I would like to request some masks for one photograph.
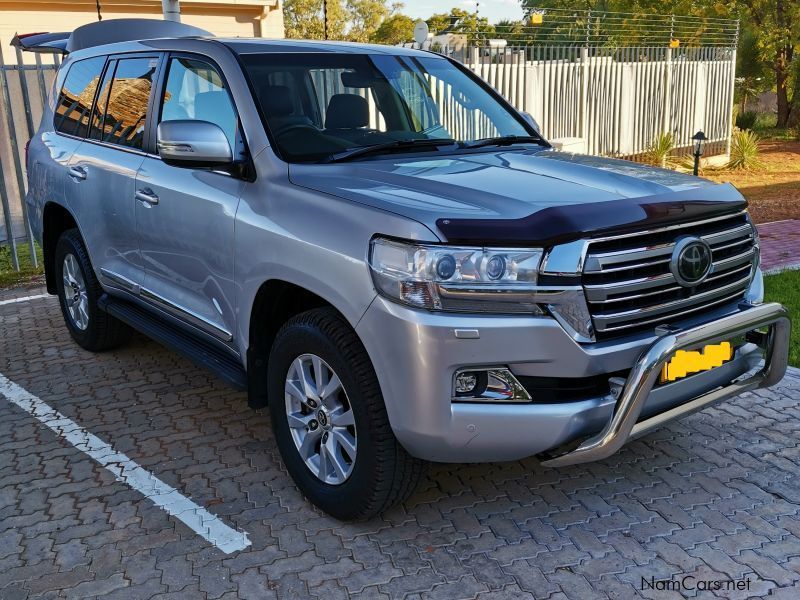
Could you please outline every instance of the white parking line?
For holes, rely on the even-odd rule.
[[[30,414],[76,448],[89,456],[113,474],[117,480],[125,483],[141,493],[155,504],[180,521],[226,554],[242,550],[251,544],[246,533],[235,530],[225,524],[216,516],[210,513],[150,473],[128,457],[86,430],[79,425],[0,373],[0,395]]]
[[[43,298],[54,298],[56,297],[49,294],[40,294],[36,295],[23,297],[5,300],[0,300],[0,306],[8,304],[20,303]]]

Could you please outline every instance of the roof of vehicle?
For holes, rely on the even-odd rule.
[[[354,53],[358,54],[369,53],[379,53],[395,55],[421,56],[430,57],[432,53],[403,47],[363,43],[315,40],[279,39],[251,38],[213,38],[217,41],[225,44],[238,54],[263,53],[300,53],[304,52],[325,53]]]
[[[296,53],[311,52],[334,53],[375,53],[410,56],[432,56],[428,52],[393,46],[336,41],[252,38],[216,38],[209,32],[183,23],[153,19],[132,18],[128,19],[112,19],[86,24],[71,32],[31,34],[15,36],[12,44],[24,50],[36,52],[77,53],[81,56],[118,52],[133,49],[139,44],[154,46],[160,49],[168,49],[172,40],[193,40],[199,43],[217,42],[224,44],[238,54],[265,53]]]
[[[76,28],[69,37],[66,48],[67,53],[117,42],[132,41],[160,38],[213,37],[211,33],[199,28],[179,22],[153,19],[131,18],[127,19],[115,19],[90,23]]]
[[[10,44],[25,51],[67,54],[110,44],[148,40],[160,38],[214,37],[210,32],[196,27],[178,22],[154,19],[124,18],[89,23],[81,26],[71,32],[16,34]]]

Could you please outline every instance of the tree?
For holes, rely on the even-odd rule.
[[[415,22],[411,17],[401,14],[397,14],[387,17],[372,35],[370,39],[371,42],[391,45],[395,45],[413,40],[413,34],[415,26]]]
[[[496,29],[491,25],[486,17],[479,17],[474,13],[458,8],[454,8],[448,13],[443,13],[435,14],[426,20],[430,30],[435,33],[441,33],[448,29],[450,33],[462,33],[467,34],[469,42],[479,39],[493,37]],[[455,25],[451,27],[452,21],[455,21]]]
[[[333,40],[343,40],[361,42],[369,41],[385,19],[401,8],[402,4],[389,4],[387,0],[327,0],[327,38]],[[323,17],[323,0],[284,0],[284,9],[285,37],[296,39],[325,39],[325,21]]]
[[[325,39],[325,24],[323,20],[323,0],[284,0],[283,10],[284,14],[285,32],[286,38],[301,39]],[[327,17],[328,39],[343,39],[348,18],[346,11],[340,0],[327,0]]]
[[[361,42],[367,42],[373,33],[378,29],[382,22],[390,13],[392,9],[387,5],[386,0],[347,0],[346,6],[350,19],[349,27],[345,38],[350,41]]]
[[[762,59],[773,71],[777,98],[777,126],[784,128],[791,124],[800,122],[800,49],[800,2],[796,0],[737,0],[737,4],[744,21],[752,25],[752,31],[756,38],[756,45]]]

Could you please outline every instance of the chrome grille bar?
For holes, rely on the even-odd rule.
[[[681,320],[684,316],[742,297],[751,281],[758,254],[754,229],[745,211],[729,215],[636,233],[630,233],[590,240],[584,263],[583,285],[597,338],[604,339],[655,324]],[[687,288],[678,284],[670,269],[669,265],[677,240],[686,235],[693,235],[706,241],[712,249],[712,270],[704,282],[694,288]]]

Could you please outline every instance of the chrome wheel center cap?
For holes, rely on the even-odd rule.
[[[317,419],[321,427],[328,429],[330,425],[329,419],[327,415],[323,410],[319,410],[317,414]]]

